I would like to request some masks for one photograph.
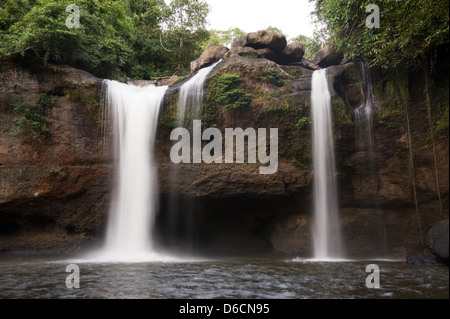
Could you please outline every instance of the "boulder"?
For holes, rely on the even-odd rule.
[[[296,62],[292,63],[291,64],[300,66],[305,68],[309,70],[317,70],[321,69],[320,67],[315,64],[311,61],[306,59],[302,59],[300,62]]]
[[[205,50],[197,60],[191,62],[191,73],[193,73],[204,67],[208,66],[222,59],[229,50],[229,49],[223,46],[210,46]]]
[[[427,234],[426,239],[426,244],[429,250],[438,258],[447,264],[449,263],[449,220],[445,220],[439,222],[432,227]]]
[[[288,64],[302,61],[305,51],[303,44],[296,42],[292,42],[285,47],[281,53],[279,59],[279,63],[282,64]]]
[[[328,66],[338,65],[342,62],[343,58],[343,54],[339,52],[337,52],[333,46],[327,45],[319,50],[314,59],[312,62],[317,65],[323,68],[330,67]]]
[[[254,47],[252,48],[258,49],[269,48],[276,53],[280,53],[286,47],[287,43],[286,37],[281,32],[269,30],[259,30],[261,31],[254,32],[247,34],[245,46]]]
[[[257,58],[260,56],[259,55],[258,51],[253,48],[249,47],[235,47],[237,48],[233,48],[226,53],[224,57],[224,59],[228,58],[232,56],[237,55],[244,57],[251,58]]]
[[[258,57],[261,58],[267,59],[272,61],[276,61],[277,59],[277,54],[269,48],[264,48],[260,49],[257,49]]]
[[[247,42],[246,40],[246,36],[240,36],[236,38],[232,41],[231,48],[232,49],[243,47],[245,46]]]

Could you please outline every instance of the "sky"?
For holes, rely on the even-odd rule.
[[[209,4],[210,10],[208,17],[209,24],[208,29],[214,29],[222,31],[237,27],[247,33],[264,29],[270,26],[278,28],[290,39],[302,34],[312,38],[314,27],[310,13],[314,10],[314,5],[307,0],[203,0]],[[165,0],[166,3],[170,3],[170,0]]]
[[[238,27],[247,33],[256,31],[267,28],[269,26],[277,27],[286,35],[288,39],[295,37],[301,34],[311,37],[313,36],[314,27],[310,13],[314,10],[314,4],[306,0],[204,0],[209,4],[211,11],[208,17],[210,24],[210,29],[227,30],[230,28]]]

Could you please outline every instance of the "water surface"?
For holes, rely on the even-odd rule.
[[[213,299],[217,298],[236,299],[348,299],[449,298],[449,273],[447,266],[412,266],[403,262],[377,261],[313,262],[301,259],[236,258],[222,259],[166,259],[162,261],[142,262],[95,262],[84,260],[10,258],[0,260],[0,298],[27,298],[64,299],[71,298],[86,299],[135,298],[144,299]],[[66,279],[69,274],[65,272],[66,266],[75,262],[80,267],[80,289],[70,289],[66,288]],[[380,289],[370,289],[366,287],[366,279],[368,275],[365,271],[368,264],[377,264],[380,269]]]

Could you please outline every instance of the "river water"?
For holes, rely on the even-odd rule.
[[[3,258],[0,262],[0,299],[117,299],[276,299],[398,299],[409,298],[428,299],[449,298],[449,272],[447,266],[417,266],[409,265],[404,262],[383,260],[328,262],[314,262],[297,258],[217,258],[213,259],[199,258],[170,258],[149,262],[97,262],[79,259],[55,259]],[[380,270],[380,288],[370,289],[366,286],[366,279],[370,274],[365,272],[368,264],[376,264]],[[68,264],[76,264],[79,268],[79,288],[69,289],[66,285],[66,278],[72,274],[65,269]]]

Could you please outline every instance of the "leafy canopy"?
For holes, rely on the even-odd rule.
[[[77,0],[76,3],[80,10],[80,27],[69,29],[66,25],[66,19],[70,13],[66,12],[67,5],[74,4],[72,0],[6,0],[0,2],[0,56],[31,53],[38,55],[45,61],[60,64],[67,64],[84,69],[98,76],[117,78],[127,77],[142,78],[172,74],[178,70],[185,70],[203,42],[209,35],[205,28],[208,9],[206,3],[196,0],[174,0],[168,5],[162,0]]]
[[[366,28],[366,19],[371,14],[366,12],[366,7],[374,1],[368,0],[350,0],[346,1],[334,0],[316,0],[315,5],[317,17],[326,27],[329,33],[329,41],[333,44],[350,59],[372,59],[372,64],[387,67],[395,67],[401,64],[411,64],[418,59],[425,56],[440,46],[448,43],[449,21],[449,0],[386,0],[377,3],[380,10],[380,28]]]

